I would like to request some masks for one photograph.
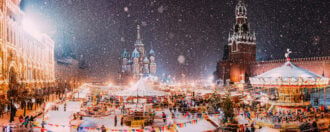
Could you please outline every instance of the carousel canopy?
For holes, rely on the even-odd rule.
[[[283,65],[279,67],[273,69],[257,76],[249,78],[252,85],[272,85],[270,86],[279,85],[304,85],[315,86],[320,85],[318,86],[323,86],[328,84],[329,79],[316,74],[308,70],[298,67],[291,63],[288,58],[288,61]]]
[[[163,96],[167,95],[167,93],[160,91],[153,90],[149,84],[147,83],[145,79],[140,79],[137,83],[128,89],[123,91],[121,91],[114,93],[114,95],[123,96],[143,96],[141,97],[148,96]]]

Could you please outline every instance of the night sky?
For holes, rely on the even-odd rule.
[[[237,0],[23,0],[21,7],[31,19],[35,21],[41,31],[50,35],[55,41],[57,59],[66,56],[82,56],[88,66],[89,75],[105,79],[115,78],[119,68],[118,58],[125,47],[132,51],[136,35],[136,25],[141,23],[143,42],[148,51],[152,45],[156,53],[156,61],[159,75],[166,74],[178,76],[183,72],[189,78],[209,77],[215,69],[216,62],[222,58],[223,52],[223,47],[227,42],[228,35],[232,28],[235,21],[234,11]],[[264,60],[284,58],[284,53],[288,47],[293,51],[292,57],[326,56],[330,55],[329,41],[330,31],[329,19],[330,5],[330,0],[245,0],[248,12],[248,21],[251,25],[252,30],[256,31],[257,43],[257,60]],[[185,59],[184,64],[179,63],[178,58],[181,54]]]

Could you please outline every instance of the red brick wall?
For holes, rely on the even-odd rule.
[[[233,62],[243,63],[247,63],[254,62],[256,57],[256,45],[251,44],[247,44],[241,43],[237,45],[238,49],[238,51],[232,51],[232,46],[227,47],[229,48],[229,56],[230,60],[235,61]]]
[[[278,67],[282,65],[286,62],[286,59],[280,59],[282,60],[261,61],[256,62],[252,62],[248,64],[244,63],[240,63],[232,61],[221,61],[220,66],[219,64],[220,73],[220,77],[222,80],[224,75],[225,79],[230,79],[232,83],[233,82],[238,82],[242,79],[242,75],[244,75],[246,82],[248,79],[248,77],[255,76],[261,74],[274,68]],[[328,57],[321,57],[301,58],[291,59],[291,62],[297,66],[311,71],[319,75],[325,74],[324,75],[324,76],[330,78],[330,56],[326,56]],[[223,72],[223,67],[225,67],[225,75]]]

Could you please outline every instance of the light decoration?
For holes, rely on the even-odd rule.
[[[134,82],[130,81],[132,82],[129,82],[129,85],[132,86],[134,85]]]
[[[314,88],[327,86],[329,82],[329,78],[324,77],[302,68],[296,66],[290,62],[289,54],[292,52],[288,49],[286,54],[285,55],[287,62],[283,65],[279,67],[275,68],[260,75],[254,77],[250,77],[250,81],[253,86],[263,87],[267,86],[271,87],[282,86],[288,86],[305,87]]]
[[[281,66],[273,69],[254,77],[250,77],[250,82],[253,87],[259,87],[271,89],[272,88],[276,88],[280,98],[276,101],[272,101],[271,103],[278,106],[292,107],[303,106],[309,105],[311,102],[307,101],[303,95],[307,95],[303,92],[305,88],[306,89],[317,88],[323,88],[327,86],[329,82],[329,78],[324,77],[316,74],[310,71],[296,66],[290,62],[289,54],[292,52],[289,49],[285,55],[288,61]],[[311,90],[306,90],[309,91]]]
[[[24,17],[22,21],[22,26],[24,30],[34,37],[38,39],[40,39],[42,37],[42,33],[40,33],[37,27],[31,19],[27,17]]]
[[[194,87],[196,86],[195,83],[191,83],[191,86]]]

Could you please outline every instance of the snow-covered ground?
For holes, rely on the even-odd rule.
[[[70,127],[70,120],[72,119],[73,113],[79,112],[82,102],[78,101],[69,101],[65,103],[67,104],[66,111],[64,111],[64,104],[57,104],[60,110],[56,111],[50,110],[46,113],[45,117],[46,126],[45,124],[45,129],[55,132],[64,132],[75,131],[78,129],[75,127]],[[128,130],[131,128],[128,126],[121,126],[120,123],[121,117],[120,113],[120,109],[115,109],[111,115],[103,117],[83,117],[84,122],[87,126],[91,125],[90,128],[100,128],[103,124],[106,128],[117,129],[124,129]],[[155,127],[159,127],[171,125],[177,123],[183,123],[191,121],[197,119],[196,115],[184,116],[178,112],[175,113],[175,118],[172,118],[172,113],[167,109],[163,109],[165,110],[156,111],[156,117],[153,126]],[[187,123],[185,128],[178,128],[178,131],[183,132],[196,131],[196,132],[200,131],[213,130],[216,128],[212,124],[205,120],[199,120],[196,124],[191,124]],[[90,92],[89,88],[87,86],[79,88],[79,98],[86,98]],[[164,124],[162,117],[162,111],[167,115],[167,119]],[[209,116],[215,123],[218,123],[218,116],[213,116],[215,117]],[[114,126],[114,116],[117,115],[117,127]],[[42,116],[35,121],[40,125],[42,121]],[[89,129],[89,130],[84,128],[79,131],[98,131],[95,129],[93,130]],[[38,128],[33,131],[39,132],[42,129]],[[76,92],[75,96],[78,97],[78,95]],[[47,106],[50,107],[52,106]]]
[[[87,98],[87,96],[90,92],[89,88],[87,87],[89,86],[85,86],[85,85],[81,87],[79,92],[74,94],[74,97],[76,98],[80,97],[78,98]]]
[[[48,125],[45,125],[45,129],[50,130],[56,132],[69,132],[71,128],[69,123],[73,114],[74,113],[80,111],[81,102],[76,102],[71,101],[67,102],[67,107],[65,112],[64,109],[64,104],[60,104],[58,105],[59,109],[58,111],[51,110],[47,112],[47,113],[45,116],[45,123]],[[42,121],[42,117],[38,118],[37,117],[36,121],[39,125]],[[36,129],[34,131],[38,132],[42,129]],[[53,125],[50,125],[51,124]]]
[[[178,128],[178,131],[181,132],[201,132],[211,130],[217,129],[214,126],[207,121],[205,120],[201,120],[199,121],[195,124],[191,124],[187,123],[186,126],[187,127]]]

